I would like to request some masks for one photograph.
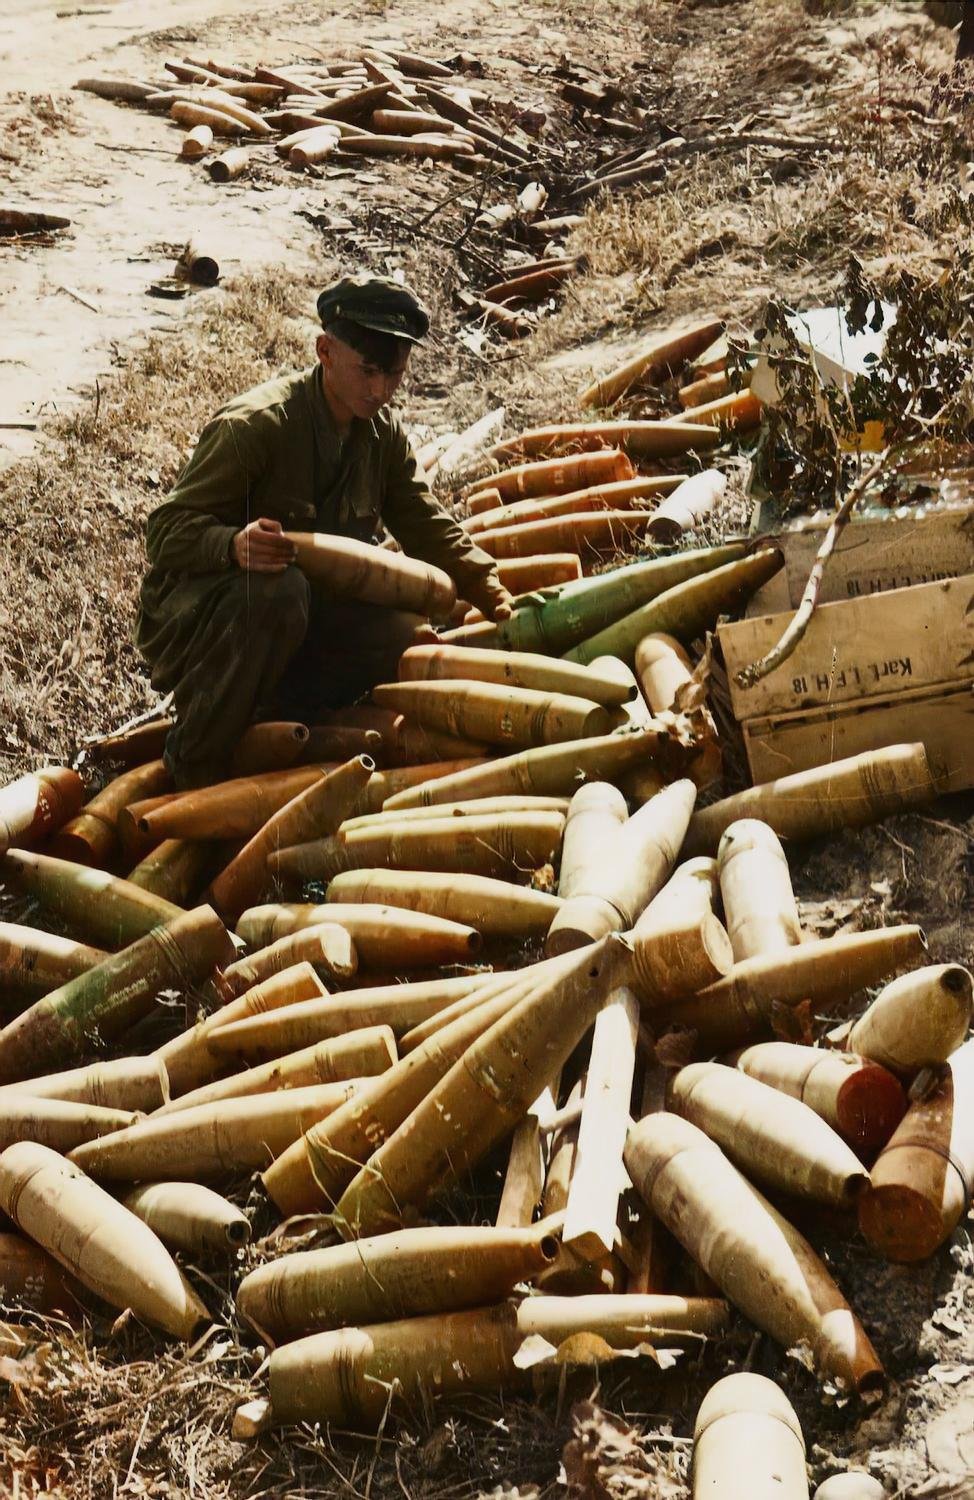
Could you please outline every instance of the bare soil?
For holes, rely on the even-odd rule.
[[[970,245],[970,201],[958,192],[973,131],[970,76],[937,105],[953,42],[912,3],[802,4],[800,0],[625,0],[417,5],[370,0],[326,14],[316,5],[220,0],[94,0],[59,18],[72,0],[8,1],[0,20],[0,62],[15,89],[0,98],[0,184],[8,200],[63,207],[73,226],[60,236],[0,243],[0,423],[37,422],[36,430],[0,429],[0,762],[6,775],[64,755],[153,702],[130,640],[145,515],[172,482],[206,417],[233,392],[310,360],[315,289],[346,265],[404,272],[432,303],[437,331],[413,370],[402,404],[419,437],[458,429],[503,403],[509,426],[575,416],[577,389],[642,333],[690,313],[723,315],[738,332],[752,328],[769,293],[804,304],[831,297],[851,253],[877,278],[934,271]],[[37,1319],[37,1351],[17,1365],[1,1361],[0,1467],[13,1494],[203,1497],[349,1495],[369,1500],[579,1494],[594,1497],[685,1496],[693,1416],[705,1384],[734,1367],[775,1374],[800,1411],[815,1479],[846,1466],[866,1467],[897,1495],[974,1495],[972,1247],[969,1223],[923,1268],[882,1267],[832,1224],[804,1225],[823,1250],[891,1372],[890,1394],[868,1411],[817,1385],[799,1358],[782,1354],[738,1319],[728,1337],[664,1372],[627,1358],[594,1371],[548,1373],[522,1391],[414,1409],[375,1438],[300,1428],[245,1445],[230,1440],[231,1413],[260,1383],[264,1350],[235,1322],[229,1290],[240,1269],[189,1268],[220,1322],[199,1350],[165,1349],[135,1324],[95,1317],[78,1332]],[[97,73],[160,76],[164,58],[207,49],[242,62],[307,60],[368,38],[397,40],[436,57],[475,53],[487,70],[478,87],[549,113],[531,170],[484,184],[443,167],[371,162],[364,170],[292,175],[263,147],[252,177],[222,189],[176,155],[176,134],[164,119],[71,90],[76,78]],[[514,345],[473,338],[456,317],[452,293],[512,264],[524,246],[470,231],[477,210],[538,176],[551,188],[550,213],[568,212],[588,168],[628,143],[591,132],[557,96],[561,68],[616,80],[647,112],[647,136],[701,138],[721,127],[824,141],[823,150],[754,147],[685,157],[663,182],[595,202],[568,246],[588,263],[530,337]],[[794,871],[807,925],[823,933],[901,915],[926,927],[936,959],[973,960],[974,802],[956,797],[934,811],[807,849]],[[224,270],[219,286],[171,303],[147,295],[193,230],[213,238]],[[744,451],[725,459],[733,481],[720,530],[744,525]],[[502,1162],[470,1183],[468,1209],[490,1220]],[[256,1185],[241,1182],[235,1196],[254,1210],[257,1235],[276,1228]]]

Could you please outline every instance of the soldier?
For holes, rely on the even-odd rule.
[[[166,741],[165,760],[179,789],[219,780],[242,733],[255,718],[291,718],[313,722],[316,711],[353,703],[379,681],[394,676],[396,662],[421,623],[413,614],[333,598],[325,585],[310,583],[294,564],[294,550],[283,530],[319,531],[374,543],[384,525],[407,553],[444,569],[456,582],[459,594],[494,620],[510,615],[511,599],[498,578],[494,561],[476,546],[432,496],[399,419],[388,407],[406,371],[411,350],[429,331],[429,315],[414,293],[390,280],[361,275],[344,277],[322,291],[316,304],[322,327],[313,368],[266,383],[230,401],[206,426],[172,493],[147,519],[148,570],[141,591],[137,638],[157,690],[174,693],[175,723]]]

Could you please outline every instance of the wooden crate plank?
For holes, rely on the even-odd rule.
[[[974,506],[954,504],[923,508],[905,507],[860,512],[843,530],[823,579],[822,604],[950,578],[974,572]],[[813,561],[832,517],[821,513],[775,531],[774,540],[784,555],[784,568],[752,598],[747,611],[748,617],[798,607]],[[759,532],[763,530],[759,506],[755,524]]]
[[[744,734],[751,774],[755,784],[894,744],[922,742],[926,748],[929,762],[945,793],[974,788],[974,692],[970,684],[945,691],[939,687],[922,692],[906,692],[882,702],[823,709],[745,723]]]
[[[828,705],[832,706],[891,695],[892,690],[974,680],[974,575],[960,578],[819,606],[795,652],[780,667],[752,687],[740,688],[735,681],[736,672],[764,655],[775,645],[789,620],[787,613],[720,625],[718,634],[727,667],[732,707],[740,721]]]

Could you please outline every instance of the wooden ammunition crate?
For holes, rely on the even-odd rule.
[[[974,572],[964,576],[820,605],[796,651],[777,669],[749,689],[737,686],[736,673],[768,653],[791,618],[791,610],[719,626],[718,635],[726,663],[733,710],[742,727],[752,778],[757,783],[895,743],[922,741],[944,790],[955,791],[974,786]]]

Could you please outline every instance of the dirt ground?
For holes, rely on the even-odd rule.
[[[5,200],[64,210],[70,231],[0,244],[0,570],[0,768],[6,776],[74,750],[154,701],[130,642],[144,516],[172,482],[206,416],[234,391],[310,361],[315,290],[343,266],[405,272],[432,304],[436,334],[417,361],[401,403],[418,438],[456,430],[503,404],[507,428],[576,416],[579,386],[641,335],[689,313],[722,315],[736,333],[752,329],[769,294],[803,304],[830,298],[852,253],[875,278],[935,271],[970,246],[971,200],[958,191],[974,134],[971,76],[943,100],[953,41],[912,3],[803,4],[798,0],[535,0],[512,8],[499,0],[424,5],[367,0],[326,13],[316,4],[212,0],[7,0],[0,15],[0,63],[11,90],[0,98],[0,182]],[[232,1411],[259,1381],[265,1351],[235,1325],[225,1272],[192,1269],[224,1319],[201,1350],[166,1350],[125,1319],[76,1333],[38,1321],[39,1349],[18,1367],[1,1361],[0,1466],[10,1493],[194,1497],[346,1495],[368,1500],[579,1494],[603,1500],[685,1495],[693,1415],[706,1384],[734,1367],[775,1374],[798,1407],[815,1479],[847,1466],[867,1468],[898,1496],[974,1495],[974,1252],[968,1223],[932,1262],[916,1270],[883,1267],[833,1224],[807,1224],[891,1372],[889,1394],[866,1411],[815,1382],[798,1356],[783,1355],[738,1319],[729,1336],[664,1372],[635,1360],[539,1381],[537,1390],[427,1406],[372,1438],[300,1428],[244,1446],[229,1439]],[[477,87],[548,115],[529,168],[486,184],[442,166],[378,162],[295,175],[260,146],[251,177],[222,188],[176,155],[176,133],[165,119],[72,90],[75,80],[98,73],[159,78],[164,58],[206,51],[247,63],[309,60],[364,41],[394,41],[439,58],[473,53],[485,66]],[[725,127],[820,147],[760,146],[681,157],[664,181],[592,201],[568,245],[587,265],[524,341],[479,337],[457,319],[453,293],[515,263],[525,246],[470,229],[478,210],[538,177],[550,189],[549,214],[572,212],[590,169],[629,143],[594,131],[558,97],[561,80],[589,76],[612,79],[645,114],[647,138],[699,140]],[[806,849],[793,868],[807,926],[820,933],[901,918],[925,925],[936,960],[973,961],[974,801],[954,797],[934,810]],[[173,302],[148,295],[192,232],[211,240],[223,266],[220,285]],[[745,525],[745,449],[724,460],[732,481],[718,528],[727,534]],[[242,1183],[263,1233],[275,1227],[255,1187]],[[497,1171],[474,1184],[489,1218]]]

